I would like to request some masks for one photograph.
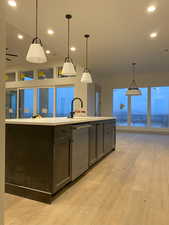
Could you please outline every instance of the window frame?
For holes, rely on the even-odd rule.
[[[15,87],[15,88],[17,92],[17,104],[16,119],[19,119],[20,117],[19,107],[20,105],[19,98],[19,94],[20,90],[27,89],[33,89],[33,114],[37,114],[38,112],[38,89],[43,88],[53,88],[53,116],[49,118],[53,118],[56,117],[56,88],[72,87],[75,88],[75,85],[73,84],[68,84],[66,85],[56,85],[50,86],[52,85],[48,86],[49,85],[45,86],[28,87],[21,88],[17,87]],[[8,88],[5,90],[11,89],[13,88]],[[75,95],[75,91],[74,89],[74,93]]]
[[[152,106],[151,101],[152,103],[151,89],[155,87],[169,87],[167,86],[161,86],[157,85],[159,86],[155,86],[139,87],[142,88],[147,88],[147,126],[143,127],[137,126],[139,127],[133,126],[131,124],[131,104],[132,104],[131,100],[132,96],[128,96],[128,116],[127,114],[128,120],[128,124],[127,126],[123,126],[117,125],[118,127],[133,128],[133,127],[136,128],[140,128],[147,129],[145,128],[160,129],[168,129],[169,127],[167,128],[156,128],[152,126],[152,120],[151,122],[152,116],[152,108],[151,108]],[[113,99],[114,95],[114,91],[116,88],[114,88],[112,90],[112,105],[113,103],[114,105]],[[113,114],[113,105],[112,106],[112,116]],[[118,88],[116,89],[124,89],[122,88]]]
[[[20,90],[31,89],[33,90],[33,115],[34,113],[35,96],[35,92],[36,92],[35,88],[31,87],[33,88],[29,87],[24,87],[26,88],[17,88],[17,119],[20,118],[24,119],[26,117],[20,117],[20,94],[19,96],[20,92],[19,94]]]

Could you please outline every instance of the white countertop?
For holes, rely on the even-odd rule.
[[[62,117],[58,117],[56,118],[39,118],[31,119],[33,118],[27,119],[6,119],[5,122],[7,124],[13,124],[30,125],[39,125],[54,126],[59,125],[74,124],[83,123],[87,122],[107,120],[116,119],[115,117],[75,117],[72,119],[73,118]]]

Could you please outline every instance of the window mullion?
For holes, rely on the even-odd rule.
[[[128,126],[131,126],[131,96],[128,96]]]
[[[151,125],[151,87],[148,87],[148,94],[147,107],[147,124],[149,128]]]
[[[19,88],[17,88],[17,116],[16,116],[18,120],[19,116],[19,103],[20,105],[19,100]]]
[[[34,95],[33,100],[33,107],[34,105],[33,110],[33,114],[37,114],[37,88],[34,88],[34,90],[33,94],[34,92],[33,97]]]
[[[56,117],[56,87],[54,87],[54,93],[53,102],[54,100],[53,105],[53,117]]]

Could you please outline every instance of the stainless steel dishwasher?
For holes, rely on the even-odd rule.
[[[84,172],[88,169],[89,161],[89,128],[92,127],[88,124],[83,124],[85,125],[74,125],[73,128],[73,134],[72,153],[72,181],[76,179],[78,177]]]

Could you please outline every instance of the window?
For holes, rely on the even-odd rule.
[[[74,87],[70,86],[66,86],[68,87],[57,87],[56,90],[56,116],[59,117],[64,117],[68,116],[71,111],[71,102],[74,97]]]
[[[65,77],[62,75],[62,71],[63,67],[59,67],[55,68],[57,69],[57,77],[60,78]]]
[[[71,110],[71,102],[74,97],[74,87],[72,86],[64,86],[66,87],[48,88],[35,88],[7,89],[6,92],[6,118],[31,118],[35,112],[39,114],[43,117],[55,117],[53,116],[61,117],[65,117],[69,115]],[[18,102],[17,104],[17,100],[18,98]]]
[[[17,116],[17,89],[7,89],[6,92],[6,118],[10,119],[18,117]]]
[[[5,81],[8,82],[15,81],[16,80],[16,76],[15,72],[13,72],[5,74]]]
[[[151,90],[151,123],[152,127],[156,127],[163,128],[169,127],[169,87],[152,87]]]
[[[131,125],[134,126],[140,126],[138,127],[146,126],[147,124],[147,88],[140,88],[142,95],[140,96],[132,96],[131,99]]]
[[[26,71],[24,72],[19,72],[19,77],[17,78],[21,81],[33,80],[34,78],[34,72],[32,71]]]
[[[117,117],[117,123],[120,127],[121,126],[150,127],[159,128],[169,128],[169,87],[165,86],[161,87],[156,87],[140,88],[143,95],[139,96],[125,96],[126,90],[128,89],[114,89],[113,92],[113,116]]]
[[[19,118],[31,118],[33,115],[33,105],[34,105],[33,103],[34,89],[20,89],[19,92]]]
[[[125,94],[127,90],[128,89],[114,89],[113,92],[113,117],[114,115],[117,119],[117,124],[120,126],[127,126],[128,124],[128,99],[126,95],[125,97]]]
[[[38,72],[38,78],[39,80],[46,79],[52,79],[53,77],[53,68],[48,68],[50,69],[44,69],[36,71]]]
[[[37,113],[41,115],[43,117],[53,117],[54,101],[54,88],[38,88],[37,96],[38,98]]]

